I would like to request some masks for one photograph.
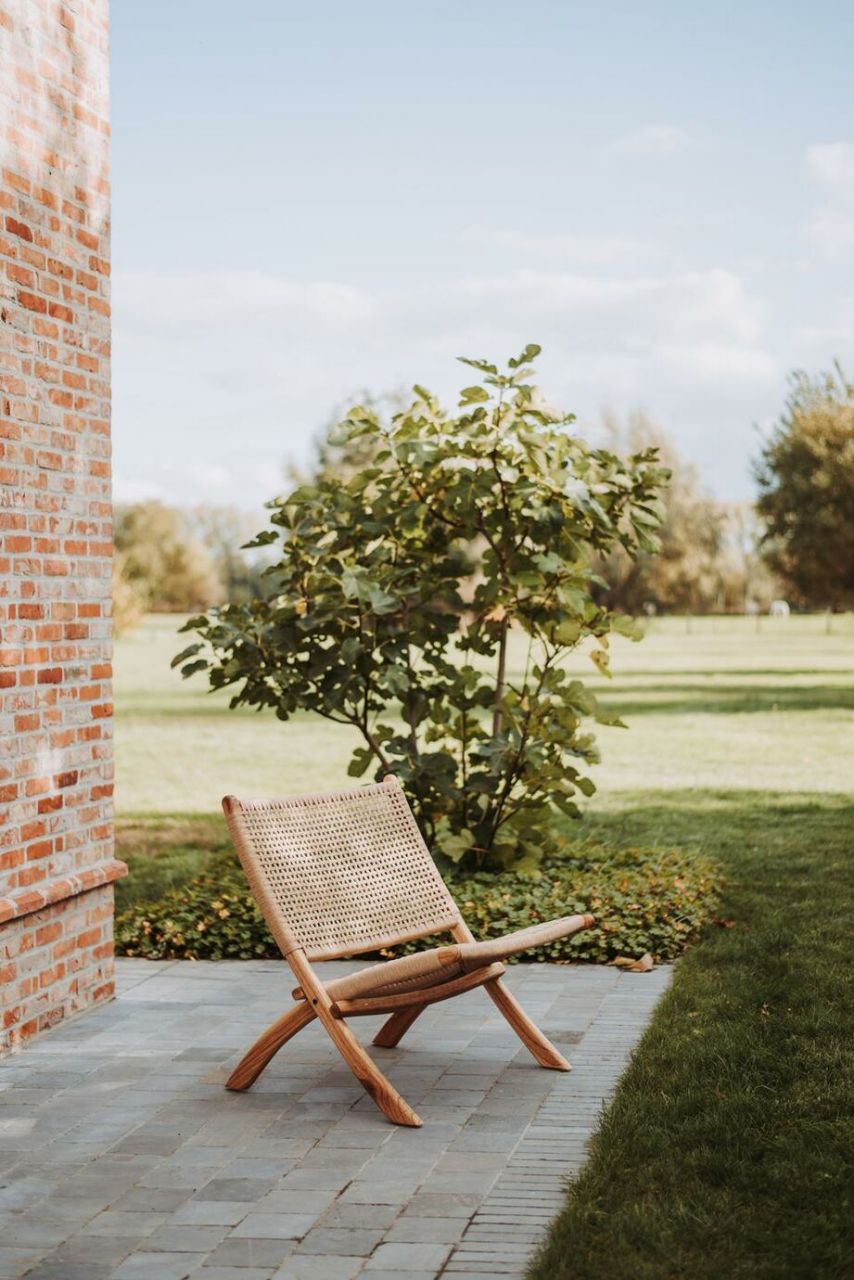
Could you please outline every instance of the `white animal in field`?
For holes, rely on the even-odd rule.
[[[769,610],[769,615],[773,617],[788,617],[790,614],[790,607],[787,601],[783,599],[778,599],[771,602]]]

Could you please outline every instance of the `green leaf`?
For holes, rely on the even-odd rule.
[[[348,776],[355,777],[359,777],[363,776],[370,766],[374,758],[372,751],[368,748],[356,748],[351,759],[347,770]]]
[[[623,615],[613,614],[609,616],[610,629],[614,632],[637,642],[643,638],[644,630],[639,620]]]
[[[515,369],[527,364],[534,360],[541,352],[542,348],[537,344],[528,344],[519,357],[509,360],[509,367]]]
[[[471,403],[484,402],[491,400],[489,392],[482,386],[477,385],[464,388],[460,394],[460,405],[466,405]]]
[[[171,660],[170,667],[173,669],[197,653],[204,647],[202,642],[197,642],[188,646],[184,649]]]
[[[197,673],[208,669],[210,665],[207,660],[202,659],[190,663],[181,670],[182,677],[186,679]]]
[[[493,375],[497,375],[498,367],[486,361],[463,357],[457,357],[458,361],[486,373]]]

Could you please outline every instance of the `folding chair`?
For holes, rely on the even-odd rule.
[[[381,783],[333,793],[263,801],[224,797],[223,806],[231,835],[256,900],[299,985],[292,992],[296,1003],[263,1033],[234,1070],[226,1086],[232,1090],[248,1089],[281,1046],[317,1017],[354,1074],[391,1122],[418,1127],[422,1122],[364,1050],[347,1023],[347,1016],[390,1014],[372,1042],[381,1047],[393,1048],[427,1005],[482,986],[540,1065],[565,1072],[571,1067],[529,1018],[501,982],[506,957],[591,927],[593,916],[578,915],[541,923],[495,940],[475,941],[432,860],[398,781],[390,775]],[[310,962],[362,953],[449,931],[455,943],[383,962],[324,983]]]

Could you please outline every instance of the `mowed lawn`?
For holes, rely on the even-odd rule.
[[[637,644],[617,638],[612,645],[613,681],[602,679],[584,654],[577,654],[570,665],[630,727],[626,730],[602,727],[597,731],[604,761],[593,772],[601,791],[589,807],[595,812],[622,808],[627,791],[643,794],[654,788],[843,792],[851,786],[854,745],[854,617],[835,618],[828,636],[823,618],[654,620],[644,640]],[[283,725],[270,712],[229,711],[227,693],[208,694],[202,676],[185,681],[168,664],[188,639],[176,633],[182,618],[157,614],[115,648],[117,803],[118,814],[201,814],[217,812],[222,794],[273,795],[347,786],[346,767],[358,737],[346,728],[301,714]],[[521,670],[525,654],[523,637],[513,636],[511,669]]]
[[[834,618],[828,635],[823,617],[784,619],[656,619],[641,644],[615,643],[612,683],[600,678],[582,654],[572,664],[631,727],[598,730],[604,762],[593,771],[599,787],[579,828],[608,842],[695,848],[717,858],[728,880],[718,919],[682,960],[593,1143],[592,1155],[530,1276],[536,1280],[710,1280],[854,1276],[854,618]],[[121,851],[136,864],[122,894],[143,893],[154,862],[167,862],[178,880],[225,837],[215,814],[224,791],[266,795],[343,786],[352,740],[344,729],[300,718],[283,725],[270,716],[228,712],[225,697],[206,695],[202,681],[183,683],[167,666],[180,644],[175,619],[159,617],[119,644],[116,660],[117,795]]]

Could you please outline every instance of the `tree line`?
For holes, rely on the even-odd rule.
[[[795,608],[840,611],[854,607],[854,387],[838,365],[831,372],[812,376],[800,371],[791,376],[789,394],[780,417],[762,443],[753,467],[757,490],[756,502],[725,503],[710,495],[696,467],[682,455],[669,435],[641,412],[622,423],[608,415],[603,424],[604,447],[618,454],[654,448],[671,478],[662,495],[663,512],[658,551],[629,556],[618,541],[610,550],[591,552],[595,597],[606,608],[632,614],[766,612],[774,599],[784,598]],[[194,612],[221,603],[239,603],[265,594],[264,553],[244,547],[256,531],[258,519],[234,507],[216,506],[181,509],[153,500],[116,507],[114,594],[117,631],[129,630],[147,611]],[[290,479],[302,481],[350,477],[371,464],[366,439],[341,439],[332,425],[321,433],[309,471]],[[401,408],[398,396],[365,399],[373,412],[390,417]]]

